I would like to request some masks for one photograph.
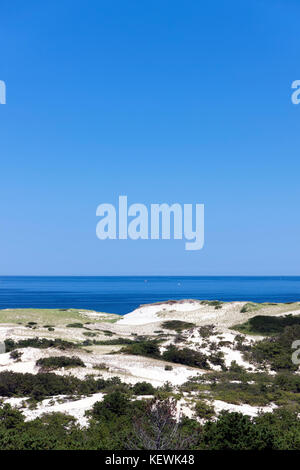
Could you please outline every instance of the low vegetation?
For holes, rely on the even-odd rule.
[[[43,358],[39,359],[36,363],[36,365],[40,367],[44,370],[51,370],[58,369],[64,367],[64,368],[77,367],[85,367],[85,365],[83,361],[78,357],[74,356],[70,357],[64,356],[50,356],[52,357]]]
[[[234,329],[241,332],[245,334],[259,334],[264,336],[269,335],[277,334],[282,332],[286,326],[300,325],[300,316],[295,316],[288,314],[284,316],[267,316],[259,315],[251,318],[246,322],[240,325],[235,325]]]
[[[247,302],[249,303],[244,304],[240,311],[243,313],[252,312],[261,309],[263,306],[263,304],[259,304],[251,302]]]
[[[151,449],[160,450],[182,449],[191,450],[264,450],[287,449],[300,450],[300,375],[294,373],[299,367],[292,362],[293,342],[300,339],[300,316],[286,314],[294,305],[280,305],[283,316],[258,315],[235,327],[237,334],[229,341],[215,325],[198,326],[188,321],[170,320],[161,323],[161,328],[144,336],[139,335],[134,327],[130,337],[121,336],[115,331],[94,329],[79,311],[73,316],[72,311],[62,310],[60,314],[71,317],[64,324],[79,331],[67,331],[70,338],[76,335],[83,339],[75,342],[58,339],[27,338],[21,340],[5,339],[5,346],[14,367],[24,366],[30,355],[20,349],[31,347],[50,351],[35,362],[40,371],[36,374],[0,371],[0,398],[21,398],[29,409],[33,409],[45,398],[51,399],[50,404],[74,400],[101,392],[101,399],[86,414],[88,425],[82,429],[72,417],[58,413],[26,422],[21,412],[0,401],[0,449],[76,449],[121,450]],[[171,381],[158,388],[143,380],[132,385],[124,383],[117,377],[105,379],[99,374],[108,375],[115,368],[115,358],[110,356],[106,363],[103,354],[126,354],[151,358],[166,363],[159,363],[163,378]],[[273,413],[260,413],[252,419],[239,413],[222,412],[217,414],[216,399],[232,405],[246,405],[258,407],[274,405]],[[81,380],[67,371],[63,376],[60,368],[85,367],[79,351],[90,345],[91,356],[100,351],[99,361],[86,362],[92,373]],[[21,319],[28,335],[38,334],[31,329],[46,328],[52,332],[57,323],[41,317]],[[179,373],[178,364],[197,369],[190,372],[191,377],[181,387],[171,384],[174,372]],[[185,401],[193,413],[192,418],[178,416],[178,400]],[[244,312],[255,312],[264,307],[267,314],[270,304],[247,303],[243,306]],[[242,357],[248,364],[246,369],[233,361],[228,367],[228,352],[225,348],[231,348],[237,361]],[[223,302],[202,300],[203,305],[222,308]],[[120,346],[120,348],[93,348],[93,346]],[[247,338],[246,334],[260,335],[264,338]],[[51,351],[53,347],[67,352]],[[37,351],[31,351],[34,357],[38,356]],[[13,361],[25,361],[15,365]]]
[[[7,450],[110,450],[193,450],[300,450],[300,421],[296,412],[283,409],[276,410],[272,413],[266,413],[252,419],[239,413],[222,412],[216,421],[208,420],[203,426],[194,419],[181,418],[177,423],[176,416],[176,404],[174,400],[167,399],[139,400],[130,400],[128,395],[122,391],[114,390],[105,396],[104,401],[95,403],[90,413],[90,420],[87,428],[79,428],[73,417],[59,413],[43,416],[32,421],[26,422],[21,412],[6,404],[0,404],[0,449]],[[209,417],[214,411],[201,402],[197,406],[198,413]]]
[[[224,302],[216,300],[203,300],[199,303],[203,305],[214,306],[215,308],[216,309],[220,309],[224,303]]]
[[[89,315],[94,312],[87,310],[82,311],[82,310],[73,308],[63,309],[65,308],[57,309],[13,309],[0,309],[0,323],[19,324],[29,324],[33,322],[37,324],[32,326],[43,325],[48,325],[57,327],[62,326],[64,327],[68,324],[80,322],[81,323],[85,322],[85,320],[89,321]],[[103,314],[103,318],[97,318],[97,322],[101,321],[110,322],[116,321],[120,318],[119,315],[111,314]]]
[[[292,345],[294,341],[299,340],[300,336],[300,324],[285,327],[282,332],[274,336],[269,337],[257,342],[251,347],[249,351],[244,351],[244,357],[258,366],[270,367],[273,371],[282,371],[286,370],[290,371],[294,371],[298,369],[298,365],[293,363],[292,358],[292,351],[293,353]]]
[[[162,355],[163,359],[170,362],[181,364],[193,367],[198,367],[202,369],[209,369],[210,367],[208,361],[208,357],[204,354],[188,348],[184,348],[180,349],[175,347],[174,345],[170,345],[167,349]]]
[[[215,326],[211,324],[207,325],[200,326],[198,330],[201,337],[204,338],[208,338],[214,334]]]
[[[165,329],[177,331],[175,332],[180,333],[185,330],[195,327],[195,324],[193,323],[177,320],[168,320],[170,321],[166,321],[161,324],[161,327]]]
[[[197,367],[205,369],[209,369],[208,357],[206,355],[189,348],[178,348],[173,345],[169,345],[165,351],[161,355],[158,340],[145,340],[143,341],[136,341],[129,345],[121,349],[121,353],[150,357],[154,359],[159,359],[174,363],[181,364],[193,367]]]
[[[84,328],[84,325],[82,323],[76,322],[78,323],[71,323],[66,325],[67,328]]]
[[[49,396],[64,395],[85,395],[102,391],[113,385],[121,385],[120,379],[116,377],[111,379],[106,380],[102,378],[95,379],[91,377],[81,380],[72,376],[62,376],[52,373],[44,372],[36,374],[24,373],[26,374],[12,372],[8,371],[0,372],[0,397],[31,397],[37,400],[41,400]]]
[[[132,343],[121,349],[121,353],[150,357],[157,359],[161,358],[158,342],[153,340],[144,340],[140,341],[133,341]]]
[[[80,346],[72,342],[67,341],[60,339],[51,339],[41,338],[35,337],[37,338],[28,338],[23,340],[15,341],[11,339],[4,340],[6,351],[7,353],[15,349],[31,347],[40,349],[55,348],[62,349],[60,350],[73,349]]]

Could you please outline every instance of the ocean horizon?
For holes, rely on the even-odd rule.
[[[0,276],[0,309],[11,308],[74,308],[87,309],[123,315],[130,312],[143,304],[169,300],[191,299],[232,301],[273,302],[293,302],[300,301],[300,276],[148,276]]]

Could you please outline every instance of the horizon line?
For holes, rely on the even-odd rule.
[[[300,274],[206,274],[144,274],[108,274],[110,275],[98,274],[89,275],[83,274],[0,274],[0,277],[113,277],[139,277],[143,278],[148,277],[148,278],[155,277],[199,277],[199,278],[204,277],[300,277]]]

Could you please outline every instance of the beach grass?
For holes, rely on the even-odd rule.
[[[4,309],[0,310],[0,324],[20,324],[25,325],[31,322],[37,323],[39,327],[49,324],[56,326],[65,326],[70,323],[79,322],[77,323],[98,322],[116,321],[120,318],[119,315],[111,314],[107,314],[103,312],[97,312],[81,309],[69,308],[71,309],[32,309],[29,308],[25,309]],[[99,316],[93,316],[96,312]]]

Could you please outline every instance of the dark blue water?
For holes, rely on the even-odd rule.
[[[141,304],[173,299],[182,299],[189,298],[227,301],[232,300],[244,300],[260,302],[287,302],[300,301],[300,277],[197,277],[193,276],[185,277],[12,277],[0,276],[0,308],[77,308],[94,309],[99,311],[123,314],[130,312]]]

